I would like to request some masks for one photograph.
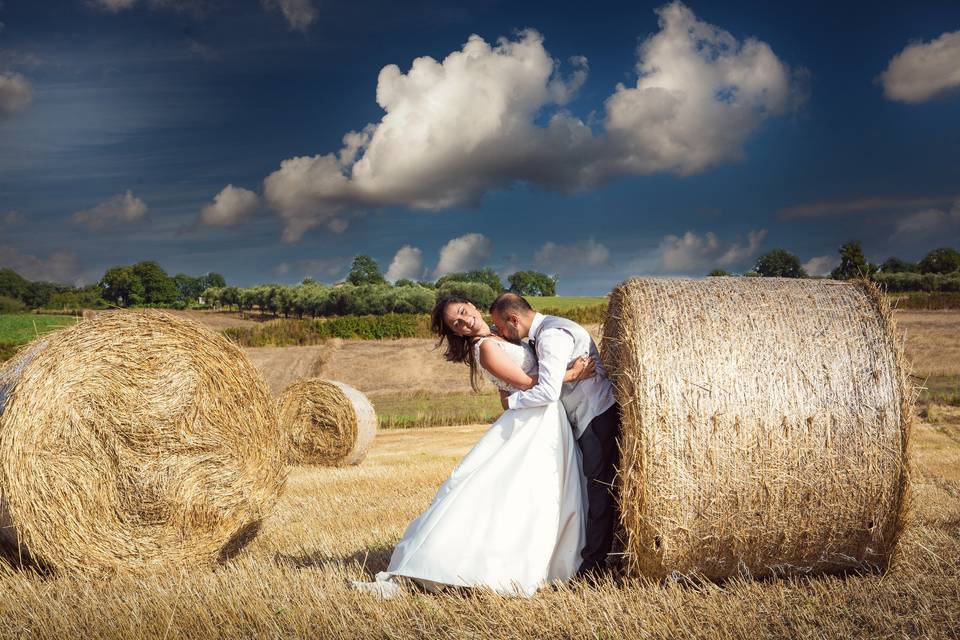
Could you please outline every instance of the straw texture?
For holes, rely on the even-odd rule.
[[[237,346],[195,322],[154,310],[104,312],[71,328],[41,338],[19,352],[0,371],[0,525],[0,541],[9,560],[30,562],[48,570],[93,571],[137,570],[167,563],[192,565],[226,559],[253,538],[284,487],[285,471],[276,411],[262,378]]]
[[[901,527],[908,483],[907,451],[913,395],[907,386],[902,351],[885,298],[871,284],[771,278],[710,278],[702,280],[631,279],[613,291],[603,335],[603,360],[614,384],[623,417],[619,479],[626,558],[632,572],[658,578],[677,572],[721,579],[736,575],[760,576],[853,570],[882,570],[887,566]]]
[[[363,460],[376,435],[377,419],[373,406],[363,393],[344,383],[307,377],[288,386],[278,399],[280,422],[287,441],[288,459],[291,463],[330,466],[341,466],[358,464]]]

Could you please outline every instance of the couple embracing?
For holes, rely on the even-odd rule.
[[[390,598],[403,588],[398,576],[411,579],[430,591],[444,586],[485,587],[505,595],[532,596],[538,588],[579,575],[595,577],[601,572],[612,544],[617,513],[613,489],[620,425],[619,411],[593,339],[583,327],[567,319],[536,313],[524,298],[507,292],[496,299],[489,310],[496,328],[490,327],[474,304],[459,296],[439,299],[431,317],[433,329],[447,345],[445,359],[468,364],[474,389],[483,375],[498,387],[505,410],[439,489],[430,507],[409,525],[393,554],[387,571],[378,574],[374,583],[353,583],[359,589]]]

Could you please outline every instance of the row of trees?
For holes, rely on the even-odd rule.
[[[375,260],[369,256],[361,255],[355,258],[344,282],[336,285],[325,285],[308,279],[299,285],[292,286],[271,284],[245,288],[221,286],[212,286],[203,291],[201,296],[205,303],[218,307],[235,308],[242,311],[258,309],[262,312],[301,318],[307,316],[358,315],[396,313],[425,313],[431,310],[439,296],[456,294],[467,297],[483,307],[489,306],[498,295],[506,290],[498,274],[491,268],[443,275],[435,282],[401,279],[391,286],[382,275]],[[514,273],[508,278],[510,290],[525,295],[555,295],[556,279],[539,272],[523,271]]]
[[[916,264],[892,256],[879,265],[869,262],[864,255],[860,242],[852,241],[843,244],[839,250],[840,262],[829,276],[834,279],[871,278],[886,285],[893,291],[925,290],[930,291],[956,291],[955,286],[960,286],[960,252],[952,248],[939,248],[930,252]],[[752,271],[742,274],[746,276],[805,278],[809,277],[800,260],[796,255],[784,249],[778,248],[761,255],[757,260]],[[732,274],[722,270],[713,270],[709,276],[724,276]]]
[[[507,290],[496,271],[491,268],[443,275],[436,282],[401,280],[392,285],[387,282],[374,258],[359,254],[354,259],[345,281],[334,285],[320,284],[308,278],[301,285],[290,286],[270,284],[244,288],[228,286],[222,274],[210,273],[197,277],[181,273],[171,276],[155,261],[146,261],[109,268],[96,284],[80,288],[46,282],[29,282],[11,269],[0,269],[0,312],[13,312],[33,308],[96,308],[111,305],[123,307],[148,306],[181,308],[201,304],[248,310],[258,309],[266,313],[301,316],[350,315],[394,313],[424,313],[431,309],[438,295],[455,294],[465,295],[482,305],[489,305],[497,295]],[[508,278],[509,290],[525,295],[546,296],[556,295],[556,278],[536,271],[518,271]]]
[[[408,279],[398,279],[393,286],[404,287],[417,285],[425,288],[438,289],[449,283],[464,282],[486,284],[497,296],[506,290],[499,275],[490,267],[477,270],[445,274],[434,282],[426,281],[415,282]],[[557,277],[534,271],[518,271],[508,276],[509,290],[523,296],[556,296]],[[387,281],[381,272],[376,260],[366,255],[357,255],[344,282],[355,285],[388,285]]]

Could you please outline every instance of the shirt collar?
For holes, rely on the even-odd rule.
[[[536,336],[545,317],[542,313],[537,312],[535,315],[528,332],[528,340],[535,340]]]

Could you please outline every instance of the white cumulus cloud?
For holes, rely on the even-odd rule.
[[[408,245],[404,245],[397,252],[391,262],[385,275],[386,279],[393,282],[400,279],[409,279],[416,280],[422,278],[424,274],[423,259],[423,253],[421,249]]]
[[[929,237],[941,234],[947,234],[960,229],[960,200],[957,200],[949,211],[942,209],[932,208],[916,212],[908,215],[899,220],[893,234],[893,238],[901,238],[906,236],[921,237]]]
[[[549,241],[540,247],[534,254],[534,262],[539,268],[555,270],[563,270],[572,268],[595,267],[609,263],[610,252],[606,246],[598,242],[592,237],[587,240],[571,244],[559,244]]]
[[[22,253],[18,248],[9,246],[0,246],[0,266],[12,269],[28,280],[41,281],[49,281],[73,284],[78,284],[80,276],[80,262],[76,254],[68,249],[61,249],[53,251],[44,259],[31,254]]]
[[[287,21],[291,29],[305,31],[315,20],[317,16],[317,11],[310,0],[260,0],[265,9],[272,10],[279,9]]]
[[[100,203],[89,209],[79,211],[73,214],[71,219],[73,223],[87,227],[91,231],[101,230],[136,222],[145,219],[148,209],[146,203],[133,195],[128,189],[125,193],[116,195]]]
[[[203,207],[196,225],[203,227],[226,227],[235,225],[253,216],[259,208],[259,198],[256,193],[246,189],[234,186],[228,185],[216,195],[213,202]]]
[[[706,232],[703,236],[687,230],[683,236],[669,235],[663,238],[659,247],[659,270],[668,273],[698,273],[717,268],[728,268],[744,265],[756,256],[767,234],[765,229],[749,231],[745,241],[739,237],[734,241],[723,242],[714,232]]]
[[[829,275],[835,267],[839,265],[839,258],[834,255],[824,255],[811,258],[801,265],[807,273],[812,276],[820,276]]]
[[[32,88],[28,80],[21,74],[11,71],[0,71],[0,118],[10,117],[22,111],[32,101]]]
[[[481,268],[491,255],[493,248],[492,241],[487,237],[478,233],[470,233],[450,240],[441,249],[438,265],[434,271],[434,276],[439,277],[448,273],[468,271]]]
[[[667,171],[686,175],[741,156],[743,142],[768,116],[784,112],[791,99],[790,71],[764,42],[750,38],[741,43],[729,33],[699,20],[686,6],[676,1],[658,10],[661,29],[642,44],[636,69],[640,77],[635,87],[618,86],[607,102],[599,134],[564,108],[588,78],[587,58],[572,57],[565,77],[537,31],[525,30],[514,39],[502,38],[492,45],[474,34],[461,48],[439,61],[428,56],[415,59],[406,74],[396,65],[385,66],[378,76],[376,100],[385,113],[381,120],[346,134],[339,152],[286,159],[264,182],[265,200],[284,222],[283,241],[294,242],[313,226],[341,232],[358,212],[391,204],[432,210],[477,203],[488,190],[522,183],[566,192],[590,188],[622,175]]]
[[[891,100],[909,103],[921,103],[937,96],[960,88],[960,31],[944,33],[930,42],[919,42],[910,44],[892,58],[887,68],[879,77],[886,97]]]
[[[637,68],[639,78],[635,87],[629,88],[620,85],[606,103],[607,131],[624,147],[617,150],[614,161],[624,172],[637,173],[668,171],[689,174],[726,160],[740,158],[742,143],[767,116],[785,112],[791,96],[790,72],[766,43],[753,38],[740,42],[728,32],[700,20],[682,3],[674,2],[658,9],[661,31],[640,44]]]

